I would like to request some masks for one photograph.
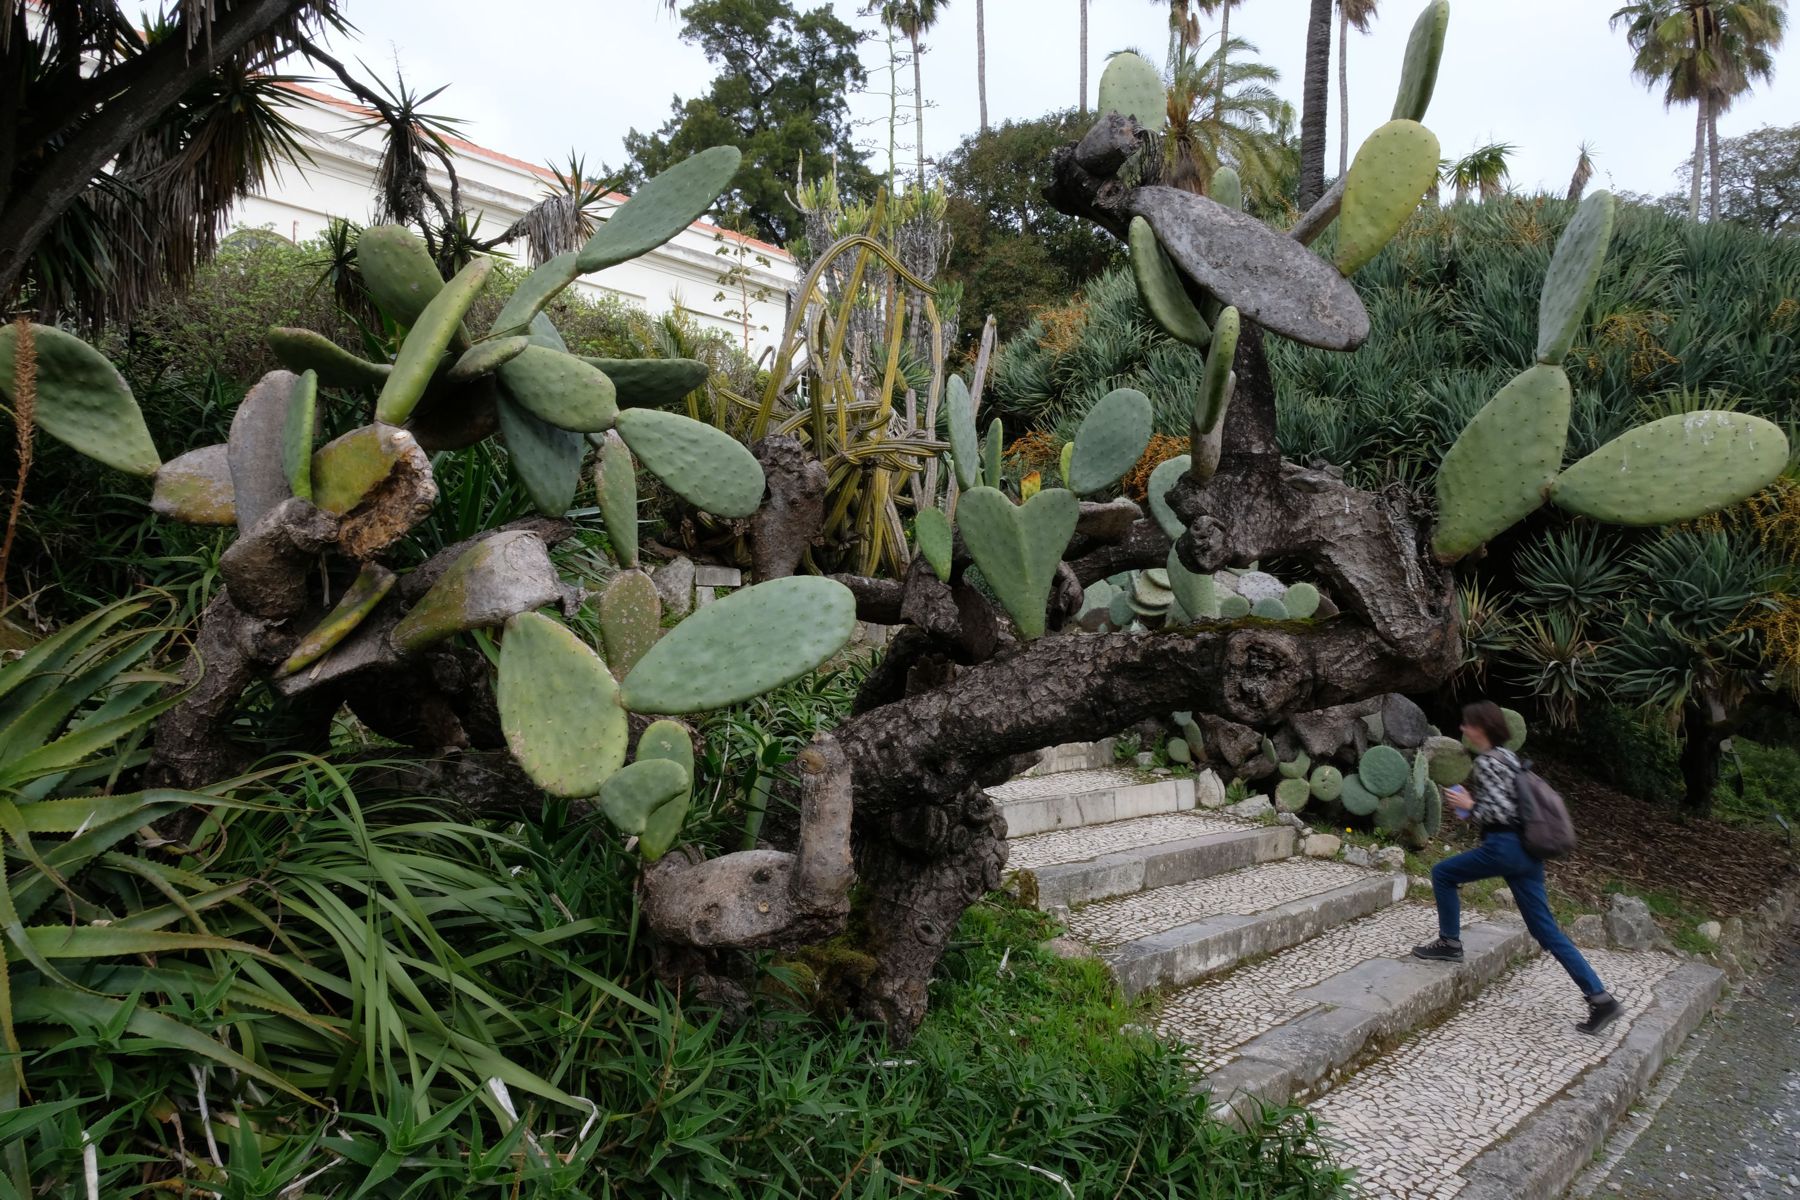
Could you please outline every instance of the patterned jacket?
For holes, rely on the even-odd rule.
[[[1475,803],[1472,816],[1483,832],[1517,830],[1521,827],[1515,792],[1515,780],[1523,765],[1514,752],[1502,746],[1476,756],[1472,776],[1472,790]]]

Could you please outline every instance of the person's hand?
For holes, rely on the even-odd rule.
[[[1447,789],[1445,793],[1447,799],[1452,808],[1460,812],[1471,812],[1475,804],[1472,797],[1464,786],[1458,785]]]

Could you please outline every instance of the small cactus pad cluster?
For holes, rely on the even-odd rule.
[[[1617,202],[1609,192],[1595,192],[1585,199],[1557,244],[1541,297],[1537,363],[1508,384],[1470,423],[1447,454],[1435,480],[1440,517],[1433,536],[1433,552],[1445,563],[1464,557],[1548,501],[1572,513],[1615,524],[1654,525],[1698,518],[1743,500],[1770,484],[1786,467],[1790,450],[1783,430],[1762,418],[1728,411],[1702,411],[1665,418],[1625,433],[1565,470],[1563,466],[1572,398],[1571,384],[1561,365],[1584,321],[1613,230]]]
[[[1209,324],[1186,292],[1180,275],[1159,244],[1149,223],[1143,217],[1133,217],[1128,232],[1131,264],[1140,295],[1146,309],[1161,328],[1175,339],[1202,350],[1211,342],[1212,333]]]
[[[1102,114],[1113,112],[1135,119],[1146,131],[1159,133],[1167,123],[1167,94],[1161,75],[1153,64],[1136,52],[1126,51],[1114,55],[1103,72],[1099,83],[1098,108]]]
[[[1443,796],[1430,774],[1431,758],[1425,749],[1414,750],[1411,757],[1390,745],[1373,745],[1362,755],[1356,772],[1341,779],[1340,802],[1348,813],[1360,816],[1374,816],[1377,827],[1405,838],[1417,846],[1440,829],[1443,813]]]

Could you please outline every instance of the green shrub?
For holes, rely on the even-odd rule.
[[[1724,818],[1756,823],[1770,822],[1778,815],[1792,828],[1800,825],[1800,750],[1791,745],[1757,743],[1740,736],[1733,739],[1736,763],[1728,756],[1724,765],[1723,776],[1715,792],[1715,812]]]
[[[1566,734],[1543,733],[1564,755],[1580,763],[1585,770],[1630,795],[1645,801],[1675,803],[1683,793],[1679,743],[1665,723],[1647,718],[1637,710],[1599,703],[1584,707],[1578,727]]]

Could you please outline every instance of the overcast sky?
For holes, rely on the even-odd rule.
[[[413,85],[449,88],[430,108],[465,118],[471,140],[534,161],[565,160],[572,146],[594,167],[623,160],[622,138],[629,129],[653,130],[667,118],[672,97],[702,94],[713,75],[700,50],[679,41],[680,21],[667,15],[660,0],[434,0],[425,13],[416,0],[351,0],[345,7],[360,31],[357,45],[339,44],[381,70],[398,61]],[[1660,99],[1631,78],[1629,50],[1607,22],[1620,0],[1454,0],[1447,50],[1429,120],[1449,158],[1493,140],[1515,144],[1513,183],[1520,190],[1565,189],[1581,142],[1593,144],[1602,185],[1657,194],[1676,188],[1674,173],[1693,146],[1693,110],[1665,111]],[[1034,117],[1078,101],[1080,64],[1078,0],[986,0],[989,121]],[[927,40],[924,70],[927,153],[942,154],[978,127],[974,0],[953,0]],[[1350,35],[1352,144],[1389,116],[1406,36],[1424,0],[1384,0],[1370,35]],[[1281,93],[1299,106],[1307,0],[1243,0],[1231,27],[1282,73]],[[1109,52],[1134,46],[1160,63],[1167,40],[1166,7],[1146,0],[1089,0],[1089,102]],[[1800,119],[1800,31],[1778,55],[1777,78],[1720,120],[1724,137]],[[886,43],[872,39],[863,49],[873,91],[854,102],[872,162],[885,159]],[[1334,65],[1328,173],[1336,172],[1338,119]],[[874,20],[856,16],[860,0],[831,0],[840,17],[873,30]]]

